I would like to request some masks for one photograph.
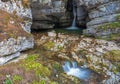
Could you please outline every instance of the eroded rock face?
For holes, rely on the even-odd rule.
[[[83,6],[86,10],[88,12],[89,22],[87,22],[87,28],[84,32],[84,34],[90,35],[98,37],[105,36],[105,37],[109,37],[110,33],[111,34],[117,33],[120,32],[119,27],[120,29],[120,26],[116,26],[120,23],[116,24],[116,22],[119,22],[118,18],[120,17],[118,17],[120,14],[120,1],[118,0],[79,0],[79,4],[76,5],[81,6]],[[108,24],[109,24],[109,26],[105,26]],[[116,31],[117,29],[117,32]]]
[[[26,2],[20,0],[20,1],[13,0],[9,1],[5,1],[5,2],[2,0],[0,0],[0,65],[5,63],[10,60],[16,57],[20,56],[20,52],[24,50],[26,50],[33,47],[34,44],[32,35],[30,33],[30,29],[32,22],[31,23],[32,19],[31,11],[30,9],[28,5],[28,8]]]
[[[66,26],[70,25],[70,21],[71,23],[70,19],[71,19],[68,13],[66,16],[66,11],[65,4],[66,2],[62,0],[43,0],[45,1],[38,0],[34,0],[36,1],[32,1],[31,4],[32,11],[33,17],[33,22],[32,29],[48,29],[53,28],[56,26],[54,25],[62,26]]]
[[[32,22],[32,15],[31,10],[28,6],[27,8],[27,4],[30,2],[27,2],[29,0],[26,0],[26,2],[23,2],[25,0],[17,0],[19,1],[13,0],[4,2],[1,0],[0,1],[0,9],[5,11],[11,14],[14,14],[22,18],[23,19],[22,23],[20,23],[22,27],[26,32],[30,32],[32,30],[30,29]]]

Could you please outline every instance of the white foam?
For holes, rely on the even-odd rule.
[[[63,68],[64,72],[68,75],[71,75],[83,80],[85,80],[89,78],[90,72],[88,69],[77,67],[77,63],[76,62],[72,62],[72,64],[69,63],[71,62],[65,62],[64,66],[63,64]]]

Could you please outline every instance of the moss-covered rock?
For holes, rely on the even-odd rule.
[[[107,52],[104,54],[104,58],[110,60],[112,62],[120,62],[120,50],[114,50]]]
[[[110,22],[112,23],[107,23],[102,25],[97,28],[100,30],[106,30],[111,29],[120,28],[120,22]]]

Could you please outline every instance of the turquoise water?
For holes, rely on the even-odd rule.
[[[58,33],[71,34],[76,34],[81,35],[83,30],[82,28],[73,29],[65,28],[55,28],[57,29],[53,29]]]

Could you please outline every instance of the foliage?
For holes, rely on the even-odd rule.
[[[40,80],[39,82],[35,81],[32,82],[32,84],[46,84],[45,80]],[[59,84],[56,82],[48,81],[50,82],[47,84]]]
[[[12,81],[11,80],[7,78],[4,82],[3,84],[12,84]]]
[[[104,57],[112,62],[115,61],[120,61],[120,50],[111,50],[113,51],[106,52],[104,55]]]
[[[120,20],[120,14],[119,14],[115,17],[119,22]]]
[[[120,33],[115,33],[117,34],[110,34],[109,37],[102,37],[102,36],[96,39],[102,39],[110,41],[113,41],[114,39],[114,41],[118,39],[119,39],[120,35]]]
[[[38,62],[37,63],[36,58],[40,55],[36,54],[32,54],[34,55],[28,55],[28,57],[24,62],[25,66],[24,66],[26,70],[27,71],[34,70],[36,76],[42,76],[43,77],[51,75],[50,74],[50,73],[49,69]]]
[[[60,64],[58,62],[54,62],[52,65],[52,67],[56,69],[58,71],[62,71]]]
[[[49,49],[53,47],[54,47],[55,43],[54,45],[54,42],[48,41],[45,45],[46,48]]]
[[[12,79],[14,82],[18,82],[22,80],[21,76],[17,75],[14,75],[12,78]]]
[[[43,80],[38,81],[40,82],[34,81],[33,80],[32,84],[45,84],[45,81]]]
[[[112,70],[115,74],[116,73],[120,70],[120,50],[114,50],[107,52],[103,55],[105,59],[109,60],[114,66],[113,65]]]

